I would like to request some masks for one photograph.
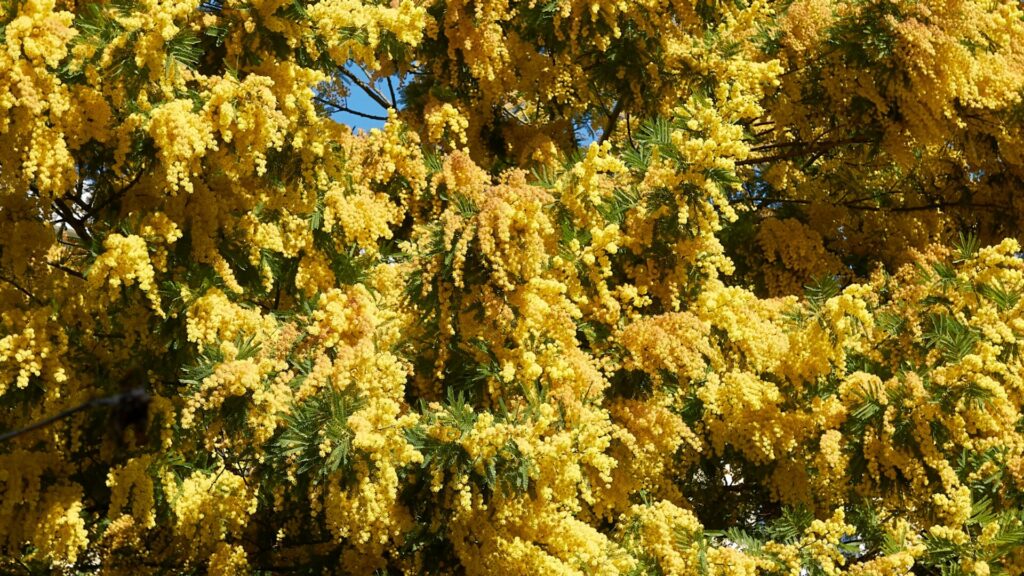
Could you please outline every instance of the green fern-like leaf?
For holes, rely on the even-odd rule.
[[[348,426],[348,418],[365,405],[365,399],[350,390],[340,391],[330,388],[293,407],[285,419],[284,429],[271,441],[269,448],[272,458],[280,464],[293,464],[297,475],[308,476],[311,482],[317,483],[339,470],[346,469],[352,461],[352,440],[354,435]],[[327,447],[326,455],[322,453],[322,447]]]
[[[806,531],[814,520],[814,515],[812,511],[803,506],[785,507],[781,515],[768,529],[768,534],[777,540],[784,542],[793,542],[799,539]]]
[[[883,310],[875,315],[875,322],[878,327],[891,335],[896,336],[901,332],[905,324],[905,320],[897,314]]]
[[[999,519],[1000,525],[1000,529],[989,543],[994,549],[993,558],[1002,558],[1017,550],[1021,549],[1024,545],[1024,511],[1018,509],[1003,513]]]
[[[805,296],[813,311],[816,313],[820,312],[826,301],[840,293],[840,285],[837,276],[827,275],[814,279],[811,284],[805,286]]]
[[[969,525],[983,526],[999,520],[999,516],[994,509],[992,500],[988,496],[980,499],[976,500],[972,503],[971,515],[967,523]]]
[[[79,31],[79,35],[75,38],[74,42],[86,42],[100,46],[108,44],[119,32],[120,28],[114,20],[108,17],[100,4],[89,4],[78,14],[75,20],[75,28]]]
[[[742,529],[734,527],[724,531],[724,538],[749,554],[756,555],[761,553],[762,543],[759,539]]]
[[[963,262],[973,259],[977,254],[980,247],[980,241],[978,235],[972,232],[966,233],[960,231],[957,241],[953,243],[954,247],[957,251],[957,262]]]
[[[165,48],[169,57],[166,62],[166,71],[170,71],[175,62],[188,68],[193,69],[198,65],[203,52],[200,38],[192,32],[187,30],[183,30],[166,43]]]
[[[851,432],[857,435],[862,434],[866,428],[877,420],[881,416],[885,409],[885,407],[878,395],[878,391],[861,389],[858,393],[860,396],[858,404],[849,414],[847,425]]]
[[[994,284],[982,284],[977,288],[977,292],[993,302],[1001,312],[1005,312],[1015,308],[1020,301],[1023,293],[1019,290],[1007,289],[1001,286]]]
[[[668,120],[662,117],[658,117],[644,123],[638,132],[637,140],[643,146],[664,153],[665,149],[672,146],[671,138],[672,130],[672,125]]]
[[[640,145],[628,148],[622,155],[623,160],[627,167],[638,172],[645,172],[649,167],[652,157],[650,147]]]
[[[986,408],[994,397],[994,393],[991,389],[981,386],[976,381],[972,381],[964,386],[962,394],[963,399],[971,406],[980,409]]]
[[[956,288],[959,284],[956,271],[952,266],[943,262],[936,262],[932,264],[932,268],[936,276],[938,285],[943,289],[951,289]]]
[[[443,164],[439,154],[432,150],[424,149],[423,154],[424,162],[428,172],[428,175],[433,175],[441,172],[443,168]]]
[[[640,199],[636,193],[617,187],[609,199],[597,206],[597,210],[608,223],[622,224],[625,218],[627,212],[638,204]]]
[[[978,335],[953,317],[946,314],[929,314],[929,320],[930,328],[923,334],[926,345],[930,348],[939,350],[946,362],[953,363],[958,362],[972,352],[978,339]]]
[[[309,19],[309,15],[304,4],[299,0],[293,0],[282,5],[275,14],[279,17],[294,23],[300,23]]]

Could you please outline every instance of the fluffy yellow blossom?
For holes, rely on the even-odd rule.
[[[150,133],[160,152],[161,161],[166,164],[167,182],[173,192],[179,189],[189,192],[193,191],[192,175],[199,172],[197,165],[205,153],[217,148],[210,125],[199,116],[193,113],[193,103],[189,100],[176,100],[154,109],[148,123]]]
[[[775,294],[788,294],[802,292],[803,286],[820,277],[838,273],[841,268],[841,262],[823,246],[821,235],[794,219],[779,220],[770,218],[761,224],[758,234],[758,246],[769,263],[778,263],[778,266],[767,266],[765,282],[770,293]]]
[[[154,486],[152,477],[148,469],[152,462],[152,458],[148,456],[134,458],[121,468],[113,471],[108,475],[107,484],[112,491],[109,517],[114,518],[119,517],[125,507],[130,505],[131,516],[134,524],[147,528],[153,528],[156,524],[154,507],[155,503],[153,494]]]
[[[657,559],[660,566],[668,575],[685,575],[700,570],[700,544],[703,537],[702,527],[697,519],[688,511],[680,508],[667,501],[663,500],[648,506],[634,506],[629,513],[635,518],[629,526],[636,526],[635,546]]]
[[[246,486],[243,478],[226,470],[208,472],[196,472],[188,476],[178,485],[174,480],[164,481],[163,485],[171,506],[175,524],[182,535],[190,538],[194,552],[216,548],[218,543],[228,534],[240,533],[245,526],[257,503],[256,495]]]
[[[188,313],[188,339],[199,344],[206,345],[228,341],[233,341],[240,338],[257,334],[271,320],[263,317],[259,312],[233,303],[221,290],[213,289],[195,300]]]
[[[104,251],[96,260],[89,272],[89,283],[94,290],[106,288],[108,298],[115,299],[122,286],[128,287],[135,286],[145,294],[152,308],[159,314],[163,314],[154,271],[145,240],[141,236],[133,235],[110,234],[103,242]]]
[[[442,142],[446,132],[450,134],[449,138],[453,143],[464,146],[467,142],[466,131],[469,125],[468,120],[463,117],[455,107],[448,103],[445,103],[427,111],[425,119],[428,133],[428,142]]]
[[[240,546],[236,545],[232,546],[222,542],[218,544],[214,553],[210,556],[208,569],[211,573],[229,575],[241,575],[250,573],[250,567],[247,560],[247,555],[244,549]]]
[[[313,335],[319,338],[323,347],[329,349],[340,345],[353,346],[370,335],[377,321],[375,314],[376,310],[369,293],[360,285],[347,290],[335,289],[324,295],[312,317],[313,323],[308,330]]]

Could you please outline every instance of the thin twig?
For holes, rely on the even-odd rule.
[[[397,104],[397,100],[396,95],[391,77],[389,75],[386,80],[390,95],[391,99],[392,107],[393,108],[397,109],[398,105]]]
[[[387,109],[391,107],[386,98],[375,88],[369,85],[344,68],[338,68],[341,74],[352,81],[357,86],[363,90],[366,94],[383,108]]]
[[[57,263],[51,262],[47,262],[48,265],[52,267],[62,271],[70,275],[78,278],[84,280],[86,279],[85,275],[77,271]]]
[[[965,203],[958,201],[952,202],[940,201],[929,204],[912,206],[902,206],[886,207],[861,205],[852,202],[846,203],[837,203],[833,205],[853,210],[876,212],[909,212],[933,210],[951,207],[974,208],[993,210],[1007,210],[1008,208],[1002,205],[987,203]],[[767,198],[759,198],[761,206],[772,204],[799,204],[803,205],[812,204],[814,201],[802,199]]]
[[[876,142],[875,140],[866,138],[852,138],[844,140],[824,142],[801,149],[770,156],[765,156],[738,161],[735,164],[739,166],[748,165],[753,165],[782,160],[786,160],[825,152],[840,146],[856,144],[867,144]]]
[[[22,293],[35,303],[39,305],[43,305],[44,303],[34,295],[26,289],[21,286],[13,280],[4,276],[0,276],[0,280],[4,281],[12,286]]]
[[[124,402],[148,399],[148,395],[143,388],[136,388],[129,391],[89,400],[72,408],[67,409],[55,415],[22,428],[13,430],[0,434],[0,443],[30,432],[42,428],[86,409],[101,406],[114,406]]]
[[[320,97],[314,97],[314,100],[326,106],[330,106],[337,112],[347,113],[369,119],[383,121],[387,121],[389,117],[370,114],[352,109]]]

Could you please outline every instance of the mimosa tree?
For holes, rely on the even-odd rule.
[[[0,571],[29,574],[414,574],[787,575],[1024,574],[1024,259],[1024,7],[1016,0],[697,0],[205,0],[0,0],[0,434]],[[353,131],[347,120],[386,118],[380,129]]]

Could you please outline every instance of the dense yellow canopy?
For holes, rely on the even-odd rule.
[[[0,0],[0,435],[0,571],[31,574],[275,574],[968,575],[1024,574],[1024,191],[1024,8],[1015,0],[448,0]],[[345,120],[386,119],[381,128],[354,131]]]

